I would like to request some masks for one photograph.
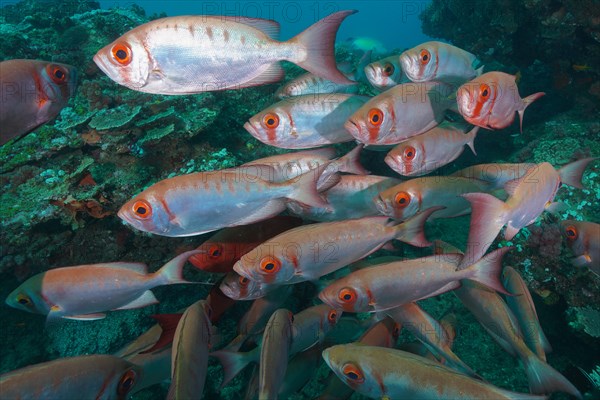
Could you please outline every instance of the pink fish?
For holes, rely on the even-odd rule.
[[[314,73],[337,83],[353,83],[337,70],[334,54],[335,37],[342,20],[357,11],[348,10],[335,13],[319,21],[297,36],[285,42],[275,40],[279,32],[279,25],[276,21],[253,18],[222,16],[180,16],[158,19],[136,27],[97,52],[93,59],[99,68],[116,82],[131,89],[149,93],[175,95],[246,87],[272,83],[281,79],[284,73],[279,61],[288,60]]]
[[[258,140],[268,145],[286,149],[307,149],[337,143],[352,141],[353,137],[344,129],[344,122],[369,99],[368,97],[349,94],[333,94],[304,95],[283,100],[271,106],[252,117],[243,127]]]
[[[121,262],[84,265],[51,269],[30,278],[13,291],[5,301],[10,306],[25,311],[47,315],[49,320],[60,318],[80,320],[91,320],[105,318],[104,312],[110,310],[139,308],[158,303],[150,289],[162,285],[189,283],[183,279],[182,270],[188,258],[199,251],[193,250],[181,254],[167,263],[156,273],[148,273],[146,264]]]
[[[520,97],[514,76],[501,72],[495,71],[486,73],[471,81],[464,84],[458,89],[457,96],[458,110],[467,122],[488,129],[502,129],[511,125],[514,119],[516,111],[519,115],[521,133],[524,111],[531,103],[543,96],[544,92],[535,93],[523,99]]]
[[[452,45],[446,43],[435,41],[430,41],[417,46],[404,52],[400,55],[399,60],[405,73],[411,81],[416,82],[438,81],[461,84],[474,78],[482,74],[483,68],[475,69],[474,66],[478,62],[476,56],[464,50]]]
[[[595,274],[600,276],[600,225],[596,223],[580,221],[566,220],[561,222],[561,226],[563,235],[566,239],[568,245],[576,256],[572,263],[576,266],[586,266]]]
[[[292,329],[293,325],[293,314],[289,311],[285,309],[279,309],[273,313],[266,326],[263,336],[260,359],[259,372],[259,400],[267,400],[276,399],[285,375],[292,345],[293,335]]]
[[[438,126],[420,135],[414,137],[402,142],[393,148],[385,157],[385,161],[388,166],[401,175],[408,176],[418,176],[427,174],[448,164],[456,159],[462,154],[465,145],[469,146],[475,155],[474,143],[479,127],[474,128],[466,134],[462,131],[454,127],[444,127]]]
[[[18,59],[0,62],[0,80],[2,84],[0,88],[0,146],[14,138],[19,137],[54,119],[68,102],[75,90],[77,76],[75,68],[69,65],[36,60],[25,60]]]
[[[455,106],[454,102],[448,98],[452,90],[451,86],[438,83],[404,83],[396,86],[369,100],[352,115],[345,124],[346,129],[358,141],[367,145],[384,145],[397,144],[402,141],[425,132],[433,128],[443,121],[445,111]]]
[[[376,88],[382,90],[388,89],[401,83],[407,82],[408,80],[401,67],[398,56],[394,55],[369,64],[365,68],[365,74],[370,84]]]
[[[451,174],[451,176],[465,177],[466,178],[480,180],[486,182],[490,185],[490,190],[502,189],[508,181],[509,181],[521,178],[528,170],[537,165],[533,163],[493,163],[489,164],[481,164],[468,167]]]

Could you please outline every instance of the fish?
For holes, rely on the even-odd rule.
[[[288,399],[295,394],[300,392],[305,385],[307,385],[318,371],[322,359],[321,356],[322,348],[319,346],[314,346],[306,350],[293,356],[289,361],[285,376],[279,392],[277,396],[284,399]]]
[[[573,265],[580,267],[587,266],[595,275],[600,276],[600,225],[596,223],[591,222],[568,220],[560,222],[562,234],[565,238],[568,245],[576,257],[572,261]]]
[[[492,190],[502,189],[507,182],[523,177],[529,169],[537,165],[534,163],[491,163],[489,164],[482,164],[471,166],[455,172],[450,175],[472,179],[477,179],[486,182],[490,185],[489,189]]]
[[[537,92],[524,98],[520,97],[515,80],[515,76],[497,71],[493,71],[484,74],[464,84],[458,89],[456,98],[459,112],[467,122],[486,129],[495,130],[506,128],[513,123],[516,111],[519,116],[521,134],[525,109],[533,102],[545,95],[545,92]]]
[[[387,165],[393,170],[403,176],[419,176],[427,174],[436,170],[450,163],[455,160],[462,154],[465,145],[468,145],[474,154],[477,155],[474,146],[474,141],[480,127],[475,127],[466,133],[459,129],[453,126],[447,127],[438,126],[420,135],[411,138],[395,146],[386,156],[384,160]]]
[[[344,125],[347,130],[357,141],[366,145],[394,145],[432,129],[443,121],[445,117],[445,111],[456,106],[456,102],[448,98],[452,90],[451,86],[440,83],[411,83],[397,85],[370,99],[351,116]]]
[[[534,352],[542,361],[546,361],[546,354],[552,351],[550,344],[543,331],[539,321],[533,300],[526,284],[520,274],[512,267],[506,266],[503,271],[503,284],[511,294],[510,296],[505,296],[506,303],[517,319],[519,325],[525,341],[530,350]]]
[[[442,256],[436,255],[403,261],[381,264],[355,271],[344,277],[333,282],[319,293],[319,299],[334,308],[349,312],[374,312],[379,313],[408,303],[438,295],[458,288],[462,279],[473,280],[502,293],[507,293],[499,279],[502,268],[502,259],[505,253],[511,249],[509,246],[496,250],[469,267],[457,272],[457,268],[462,258],[462,254],[446,254]]]
[[[146,265],[141,263],[119,262],[83,265],[51,269],[31,277],[10,293],[5,301],[9,306],[28,312],[46,315],[49,322],[61,318],[77,320],[93,320],[105,318],[105,311],[139,308],[158,303],[150,289],[162,285],[191,283],[183,279],[182,270],[189,257],[198,253],[195,249],[181,254],[169,261],[156,273],[148,273]]]
[[[399,61],[405,74],[411,81],[416,82],[441,81],[456,84],[461,84],[481,75],[483,71],[483,65],[475,70],[475,65],[479,63],[476,56],[458,47],[445,43],[437,41],[431,41],[419,45],[403,52],[399,57]]]
[[[441,364],[448,365],[445,359],[436,357],[429,349],[428,345],[420,341],[416,340],[401,345],[399,349],[418,355],[433,361],[440,362]],[[456,315],[452,314],[446,314],[439,322],[442,331],[435,331],[439,332],[443,331],[443,335],[448,343],[449,348],[452,348],[456,334],[456,324],[457,322]]]
[[[358,393],[373,399],[406,399],[410,398],[429,399],[472,399],[541,400],[547,397],[512,392],[499,388],[485,382],[474,379],[436,362],[401,350],[357,344],[343,344],[330,347],[323,351],[323,358],[332,371],[345,383]]]
[[[140,379],[141,369],[135,365],[118,357],[110,355],[84,355],[82,356],[61,358],[51,361],[29,366],[0,375],[0,391],[3,399],[77,399],[126,400],[134,389]]]
[[[319,21],[295,37],[285,42],[276,41],[280,28],[278,23],[271,20],[231,16],[211,16],[203,15],[166,17],[143,24],[127,32],[116,40],[98,51],[93,59],[97,66],[110,78],[117,83],[137,91],[156,94],[179,95],[248,87],[272,83],[281,80],[284,74],[280,61],[289,61],[317,75],[338,83],[353,83],[337,69],[334,54],[335,39],[339,26],[345,18],[357,12],[356,10],[344,10],[332,14]]]
[[[14,59],[0,62],[0,111],[0,145],[3,145],[12,139],[18,138],[55,119],[68,102],[75,92],[77,80],[77,73],[75,68],[70,65],[39,60]]]
[[[265,144],[283,149],[308,149],[332,144],[352,141],[353,137],[344,128],[344,122],[370,99],[365,96],[346,94],[327,93],[303,95],[285,99],[272,105],[253,116],[244,124],[244,128],[255,138]]]
[[[317,223],[292,229],[265,242],[243,256],[234,266],[234,271],[253,281],[271,284],[288,284],[297,283],[299,279],[311,281],[335,271],[376,251],[393,239],[421,247],[430,245],[423,232],[424,221],[437,209],[428,209],[402,224],[390,225],[387,217],[380,216],[341,221]]]
[[[266,220],[247,225],[231,227],[222,229],[196,248],[203,252],[190,257],[189,262],[197,268],[204,271],[218,273],[226,273],[231,272],[234,264],[241,256],[268,239],[291,228],[296,227],[302,224],[302,220],[298,218],[287,216],[278,216],[271,219]]]
[[[392,55],[394,56],[387,57],[367,65],[364,70],[369,83],[374,87],[380,90],[388,89],[399,84],[408,82],[408,78],[404,73],[400,64],[398,55]]]
[[[121,219],[138,230],[168,237],[194,236],[223,228],[249,224],[270,218],[285,210],[287,199],[293,199],[309,204],[320,206],[327,206],[317,192],[316,183],[328,165],[324,165],[285,182],[274,182],[275,172],[272,167],[253,165],[214,171],[199,172],[165,179],[156,183],[143,191],[122,206],[117,214]]]
[[[506,225],[504,236],[505,240],[510,240],[524,227],[533,223],[544,210],[554,211],[559,205],[553,202],[555,196],[562,183],[578,188],[582,188],[581,178],[588,164],[596,158],[585,158],[568,164],[557,170],[550,164],[546,162],[538,164],[530,169],[519,179],[510,181],[504,187],[509,196],[505,202],[487,193],[467,193],[460,195],[471,203],[472,212],[470,227],[465,254],[461,267],[475,261],[485,253],[502,228]]]
[[[290,352],[290,348],[292,344],[293,315],[288,309],[279,309],[274,312],[268,322],[263,335],[263,339],[261,349],[259,371],[259,400],[275,400],[283,382],[287,368]]]
[[[227,296],[235,300],[253,300],[264,296],[271,291],[275,290],[280,285],[271,285],[253,281],[244,276],[239,275],[236,271],[232,271],[225,276],[220,286],[221,291]]]
[[[432,215],[432,219],[443,218],[450,218],[468,214],[470,210],[469,204],[461,195],[465,193],[487,191],[487,184],[482,181],[467,178],[446,176],[431,176],[411,179],[383,191],[373,199],[380,213],[396,220],[406,220],[422,210],[435,206],[444,206],[445,208],[438,211]]]
[[[354,219],[379,215],[380,213],[372,199],[381,192],[400,183],[399,179],[384,176],[366,175],[342,175],[338,183],[334,186],[322,194],[328,205],[327,207],[312,207],[298,202],[292,201],[287,203],[287,209],[294,214],[306,219],[322,222],[326,222],[339,221],[347,219]]]
[[[175,332],[171,357],[171,383],[166,399],[188,399],[201,397],[203,390],[208,368],[208,357],[211,340],[211,329],[212,325],[210,320],[211,308],[205,300],[200,300],[188,307],[179,321]]]

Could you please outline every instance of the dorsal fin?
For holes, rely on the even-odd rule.
[[[259,30],[264,33],[271,38],[275,40],[279,40],[280,30],[280,24],[276,21],[264,19],[239,16],[219,16],[218,18],[222,19],[226,21],[230,21],[239,23],[247,25]]]

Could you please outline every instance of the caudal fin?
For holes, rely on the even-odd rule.
[[[473,272],[469,279],[473,280],[499,292],[504,294],[511,295],[511,293],[507,291],[501,281],[502,265],[503,256],[513,248],[511,247],[503,247],[491,252],[469,267]]]
[[[335,57],[335,38],[340,25],[346,17],[357,12],[357,10],[347,10],[337,12],[328,16],[317,22],[295,37],[289,40],[290,43],[295,42],[299,44],[304,48],[306,56],[301,60],[290,59],[301,67],[314,74],[339,84],[350,84],[354,83],[341,72],[337,68]]]
[[[539,92],[528,96],[523,99],[522,98],[523,104],[522,108],[518,111],[520,122],[520,131],[522,134],[522,127],[524,112],[527,107],[533,102],[541,97],[545,95],[545,93],[543,92]]]
[[[352,150],[334,162],[341,172],[358,175],[368,175],[369,171],[364,168],[360,162],[360,155],[362,150],[364,146],[361,143]]]
[[[562,392],[570,394],[579,399],[582,399],[582,395],[575,386],[568,381],[565,377],[549,365],[537,357],[533,352],[530,356],[523,360],[526,374],[529,382],[530,392],[536,394],[547,394],[555,392]]]
[[[183,253],[177,256],[165,264],[160,270],[154,274],[159,277],[160,281],[159,285],[163,285],[187,283],[193,283],[186,281],[183,277],[183,268],[185,264],[190,257],[194,255],[204,253],[200,250],[192,250]]]
[[[318,183],[321,179],[322,175],[328,174],[327,169],[331,163],[324,163],[318,167],[307,172],[300,176],[283,183],[283,185],[289,185],[293,187],[292,191],[285,197],[291,200],[295,200],[302,203],[310,206],[327,208],[330,205],[319,195],[318,188]],[[332,175],[327,177],[327,184],[330,185],[332,179],[337,179],[339,182],[340,176],[334,173]],[[336,184],[338,182],[334,182],[332,186]]]
[[[442,206],[435,206],[437,207],[432,207],[416,214],[407,220],[397,226],[398,229],[394,238],[397,240],[419,247],[426,247],[431,246],[431,242],[427,241],[424,231],[424,223],[434,212],[446,208]]]
[[[465,254],[458,268],[462,269],[473,264],[482,257],[507,221],[508,214],[505,203],[489,194],[483,193],[469,193],[460,195],[471,203],[471,220],[470,227]]]
[[[258,362],[260,355],[260,347],[258,347],[248,352],[234,352],[222,350],[210,353],[210,355],[219,359],[224,371],[224,376],[220,387],[223,387],[235,377],[243,369],[252,362]]]
[[[568,164],[560,168],[558,171],[562,184],[563,183],[576,188],[583,189],[584,187],[581,180],[584,172],[588,164],[593,161],[597,159],[597,156],[592,158],[584,158]]]

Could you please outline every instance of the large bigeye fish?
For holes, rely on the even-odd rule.
[[[369,83],[374,87],[381,90],[385,90],[397,85],[408,81],[406,75],[404,74],[397,55],[394,55],[374,62],[367,65],[364,70]]]
[[[373,399],[433,399],[476,400],[486,399],[503,400],[542,400],[547,397],[512,392],[499,388],[485,382],[474,379],[445,366],[417,355],[399,350],[356,344],[345,344],[331,347],[323,350],[323,357],[328,365],[342,381],[359,393]]]
[[[0,398],[5,399],[15,399],[30,400],[39,399],[126,400],[140,378],[141,369],[129,362],[117,357],[109,355],[86,355],[77,357],[63,358],[30,366],[6,373],[0,376]]]
[[[274,21],[261,19],[225,16],[185,16],[169,17],[149,22],[133,29],[99,51],[94,57],[95,63],[114,81],[131,89],[149,93],[173,95],[248,87],[276,82],[282,78],[284,73],[279,62],[283,60],[290,61],[318,75],[338,83],[353,83],[337,69],[334,54],[335,37],[340,24],[348,16],[357,11],[347,10],[335,13],[319,21],[297,36],[285,42],[275,40],[279,32],[279,24]]]
[[[0,62],[0,146],[14,138],[19,137],[54,119],[68,102],[75,90],[77,76],[75,68],[68,65],[37,60],[29,60],[18,59]]]
[[[344,128],[345,121],[367,102],[368,97],[348,94],[318,94],[316,95],[304,95],[285,99],[271,106],[252,117],[244,126],[250,134],[263,143],[280,148],[291,149],[307,149],[337,143],[352,141],[353,137]]]
[[[596,223],[570,220],[561,221],[561,228],[563,236],[565,237],[568,245],[576,256],[572,261],[573,265],[580,267],[586,266],[595,274],[600,276],[600,225]]]
[[[139,230],[169,237],[198,235],[226,227],[245,225],[270,218],[285,210],[287,198],[317,206],[327,206],[315,188],[319,178],[328,165],[324,164],[302,175],[283,182],[275,182],[275,170],[269,166],[243,166],[231,169],[194,173],[166,179],[151,186],[123,205],[118,214],[120,218]]]
[[[452,90],[450,85],[430,82],[432,83],[406,83],[398,85],[372,98],[355,112],[347,121],[344,126],[356,140],[367,145],[386,145],[397,144],[402,141],[430,130],[442,122],[445,116],[445,111],[456,106],[455,102],[448,97]]]
[[[415,82],[438,81],[457,84],[461,84],[474,78],[482,74],[483,68],[475,69],[474,66],[478,62],[476,56],[464,50],[446,43],[435,41],[430,41],[417,46],[402,53],[399,58],[400,63],[404,72],[411,81]]]
[[[545,95],[544,91],[535,93],[522,99],[519,94],[515,76],[501,72],[493,71],[482,75],[475,79],[462,85],[457,92],[457,102],[459,112],[468,123],[492,130],[505,128],[511,125],[515,117],[516,111],[519,115],[521,133],[524,111],[531,103]]]
[[[47,315],[49,321],[56,318],[64,318],[78,320],[92,320],[105,318],[104,311],[139,308],[158,303],[158,301],[150,290],[156,286],[185,283],[190,283],[183,279],[182,270],[189,257],[199,253],[195,249],[181,254],[171,260],[155,273],[148,273],[146,264],[122,262],[84,265],[52,269],[29,278],[7,297],[6,302],[9,306],[25,311]]]

